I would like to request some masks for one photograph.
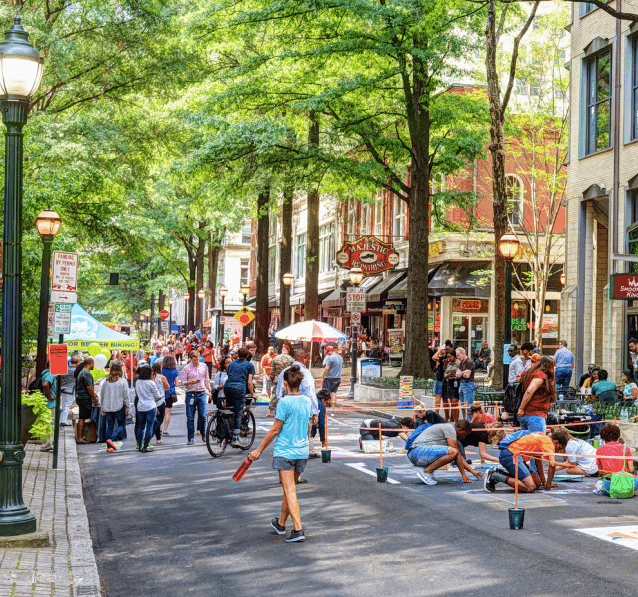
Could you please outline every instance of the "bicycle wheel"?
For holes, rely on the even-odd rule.
[[[211,456],[215,458],[222,456],[224,453],[228,444],[228,441],[226,437],[220,437],[219,429],[220,417],[215,413],[209,420],[206,431],[206,442],[207,448]],[[222,430],[224,427],[222,424]]]
[[[241,430],[239,438],[240,448],[243,450],[248,450],[252,447],[256,433],[256,428],[255,419],[253,414],[250,410],[243,412],[241,423]]]

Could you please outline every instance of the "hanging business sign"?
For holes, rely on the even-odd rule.
[[[350,269],[354,267],[360,267],[366,276],[379,274],[388,270],[394,269],[399,262],[399,256],[395,251],[392,243],[386,243],[373,236],[364,236],[355,241],[346,241],[336,257],[337,263],[343,268]]]
[[[638,299],[638,273],[633,273],[629,274],[615,274],[610,277],[610,285],[612,293],[611,298],[617,300],[633,300]]]
[[[52,261],[51,291],[65,293],[76,293],[77,289],[78,267],[79,257],[77,253],[73,253],[60,251],[54,251]],[[72,302],[70,301],[53,301],[56,302]]]

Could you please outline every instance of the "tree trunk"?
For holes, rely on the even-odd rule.
[[[214,235],[212,232],[209,237],[208,246],[207,262],[208,268],[208,294],[211,307],[215,306],[216,298],[216,291],[218,268],[219,253],[220,249],[219,235]],[[211,327],[211,334],[216,337],[218,333]],[[217,329],[219,329],[219,320],[218,322]]]
[[[158,293],[158,336],[163,333],[162,330],[162,321],[159,317],[159,312],[163,310],[165,305],[165,300],[166,296],[163,290],[159,290]]]
[[[198,329],[201,329],[206,318],[203,306],[204,301],[197,296],[197,292],[204,289],[204,263],[206,243],[206,236],[202,232],[206,225],[206,222],[200,222],[199,225],[200,232],[198,236],[198,241],[196,253],[196,292],[195,297],[196,317],[195,324]]]
[[[318,189],[313,189],[307,196],[307,229],[306,252],[305,299],[305,320],[319,319],[318,291],[319,275],[319,213],[320,201]],[[308,143],[310,151],[318,149],[319,141],[319,115],[313,111],[310,115],[310,121]]]
[[[283,283],[283,275],[287,273],[292,273],[292,222],[294,190],[291,188],[284,190],[282,206],[282,229],[280,243],[280,269],[279,274],[280,296],[280,328],[282,329],[290,324],[290,287],[286,287]]]
[[[268,207],[270,196],[270,189],[266,188],[258,195],[257,202],[257,257],[256,290],[255,331],[254,339],[259,354],[267,353],[268,341],[269,316],[268,299],[269,241],[269,220]]]
[[[186,328],[186,332],[195,331],[194,304],[197,299],[196,294],[196,279],[197,271],[196,256],[194,248],[194,243],[195,239],[192,235],[190,238],[190,247],[187,246],[189,275],[189,279],[187,291],[190,296],[189,300],[186,305],[187,311],[185,319]]]

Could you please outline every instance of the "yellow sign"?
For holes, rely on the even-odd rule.
[[[246,307],[243,307],[235,313],[234,317],[244,327],[250,324],[255,318],[254,314]]]
[[[436,241],[438,242],[430,243],[428,248],[429,258],[435,258],[439,256],[446,251],[446,245],[445,241]]]

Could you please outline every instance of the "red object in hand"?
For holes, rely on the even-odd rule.
[[[246,472],[252,463],[252,461],[247,458],[236,471],[232,478],[235,482],[239,482]]]

